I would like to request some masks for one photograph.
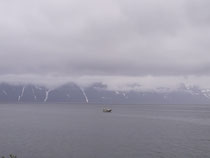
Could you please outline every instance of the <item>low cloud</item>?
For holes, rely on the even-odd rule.
[[[73,77],[56,75],[50,76],[52,75],[38,75],[28,74],[26,75],[5,75],[1,76],[0,81],[0,83],[7,83],[17,85],[34,84],[43,86],[52,89],[72,82],[84,88],[88,87],[96,83],[100,83],[106,85],[107,89],[111,90],[128,91],[132,90],[143,91],[147,91],[163,89],[171,91],[175,90],[179,88],[183,85],[187,87],[193,87],[195,86],[200,88],[201,89],[205,89],[209,88],[210,90],[210,82],[209,84],[210,77],[208,76],[199,77],[195,76],[190,76],[186,77],[180,76],[144,76],[140,77],[118,76],[82,76]]]
[[[90,83],[93,81],[105,81],[114,87],[119,82],[123,81],[125,85],[133,83],[139,83],[142,87],[152,85],[155,87],[162,82],[163,86],[169,86],[168,80],[175,85],[181,82],[199,85],[202,87],[209,87],[208,82],[210,75],[210,60],[209,56],[210,46],[208,42],[210,39],[210,2],[206,0],[182,0],[172,1],[162,0],[158,1],[154,0],[131,1],[125,0],[101,0],[103,1],[91,0],[87,1],[81,0],[49,0],[29,2],[25,0],[15,1],[10,0],[0,2],[0,75],[1,81],[20,82],[46,83],[42,80],[50,81],[50,85],[56,85],[70,81],[80,81],[81,84],[86,82]]]

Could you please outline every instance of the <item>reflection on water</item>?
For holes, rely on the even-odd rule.
[[[0,155],[8,155],[12,152],[22,158],[35,158],[39,157],[44,158],[52,157],[67,158],[136,158],[189,158],[195,157],[204,158],[210,158],[210,105],[111,105],[113,113],[102,113],[103,106],[99,105],[82,105],[52,104],[2,104],[0,107]]]

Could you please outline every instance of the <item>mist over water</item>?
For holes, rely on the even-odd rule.
[[[0,104],[0,156],[4,155],[15,154],[20,158],[46,158],[50,157],[69,158],[156,158],[176,158],[190,158],[195,157],[206,158],[210,157],[210,105],[110,105],[109,107],[113,109],[113,113],[102,113],[103,105],[44,104]]]

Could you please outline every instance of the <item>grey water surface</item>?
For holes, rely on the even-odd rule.
[[[18,156],[18,158],[210,158],[210,105],[113,105],[107,106],[113,109],[113,113],[102,113],[103,105],[97,105],[55,104],[0,104],[0,156],[12,153]]]

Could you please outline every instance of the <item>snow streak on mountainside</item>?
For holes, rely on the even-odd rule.
[[[18,98],[18,100],[19,102],[22,96],[23,98],[24,91],[25,89],[24,85],[21,92],[21,94]]]
[[[87,104],[88,102],[88,98],[83,88],[80,88],[85,98],[86,102]]]
[[[7,92],[4,90],[2,90],[3,94],[7,95]]]
[[[208,98],[210,98],[210,89],[204,89],[200,92],[204,93],[202,94]]]
[[[32,86],[32,90],[35,101],[37,98],[34,91],[33,87]]]
[[[44,102],[47,102],[50,90],[47,90],[45,94],[46,94],[44,100]]]

